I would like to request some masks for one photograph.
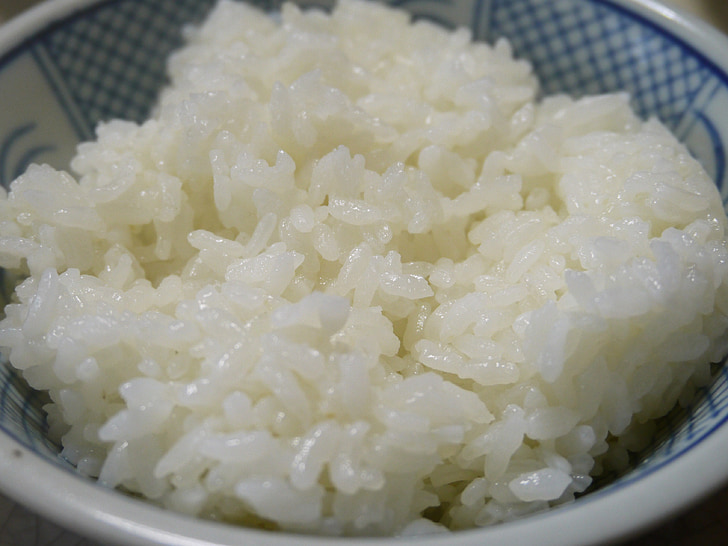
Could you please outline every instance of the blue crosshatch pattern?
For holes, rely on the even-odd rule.
[[[674,130],[677,126],[679,119],[711,76],[711,72],[687,51],[675,44],[667,37],[649,27],[636,25],[627,17],[605,4],[551,1],[545,2],[498,0],[493,3],[492,19],[490,30],[491,37],[508,36],[516,52],[532,59],[546,95],[567,90],[576,94],[587,94],[626,90],[632,93],[633,104],[642,115],[657,115]],[[568,9],[559,9],[563,4]]]
[[[728,77],[683,42],[608,0],[464,0],[460,3],[442,0],[389,0],[417,14],[454,27],[468,20],[476,38],[490,41],[507,36],[518,56],[531,59],[545,93],[564,92],[577,95],[622,90],[630,91],[635,108],[644,116],[657,116],[689,144],[692,133],[699,125],[711,143],[707,150],[711,173],[719,187],[724,187],[725,159],[722,133],[708,113],[711,103],[728,93]],[[185,22],[200,20],[215,0],[107,0],[68,17],[0,58],[0,83],[5,69],[20,59],[19,51],[32,50],[34,60],[47,79],[49,100],[55,100],[68,112],[69,122],[75,125],[79,138],[90,137],[97,122],[117,117],[139,121],[146,118],[164,79],[164,58],[181,43],[180,29]],[[610,486],[615,488],[654,471],[697,444],[728,420],[728,368],[718,367],[713,384],[703,389],[694,405],[675,412],[661,422],[659,446],[643,458],[636,470]],[[58,446],[46,437],[47,427],[42,409],[44,399],[6,366],[0,366],[0,428],[30,449],[57,461]],[[26,138],[16,161],[2,161],[0,179],[4,186],[47,146]],[[0,127],[0,157],[10,158],[10,152],[34,127],[30,112],[28,120],[15,127]],[[280,0],[255,0],[255,5],[272,10],[279,8]],[[305,5],[328,5],[328,0],[301,1]]]
[[[147,118],[160,87],[164,83],[165,59],[170,51],[181,44],[180,27],[187,22],[200,21],[213,5],[213,0],[179,0],[174,2],[150,2],[128,1],[115,2],[100,6],[44,37],[40,43],[46,50],[60,73],[63,82],[71,92],[90,127],[94,127],[99,121],[120,117],[140,122]]]
[[[714,166],[712,174],[720,187],[724,185],[726,175],[724,150],[721,146],[720,137],[707,119],[702,118],[700,96],[707,89],[711,90],[709,96],[726,86],[725,75],[717,76],[714,67],[707,64],[691,50],[674,38],[648,24],[635,24],[635,16],[614,7],[610,2],[580,2],[572,0],[491,0],[486,7],[478,4],[478,19],[474,26],[475,35],[492,41],[500,37],[508,38],[516,54],[532,61],[544,94],[567,92],[575,96],[616,91],[630,92],[634,109],[643,117],[656,116],[684,141],[696,122],[704,123],[713,140]]]

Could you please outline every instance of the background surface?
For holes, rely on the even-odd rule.
[[[727,486],[683,514],[642,535],[618,546],[728,546],[728,488]],[[74,534],[38,516],[0,494],[0,546],[104,546]],[[703,18],[728,35],[728,0],[661,0],[664,4],[675,7]],[[0,25],[37,4],[41,0],[0,0]]]

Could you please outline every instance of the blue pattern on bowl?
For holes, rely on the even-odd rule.
[[[636,109],[644,116],[656,116],[666,123],[703,163],[726,198],[728,191],[725,154],[728,124],[723,115],[728,109],[728,76],[694,48],[617,2],[572,0],[391,0],[420,17],[427,17],[449,26],[468,24],[477,38],[492,41],[500,37],[509,38],[517,55],[533,61],[545,93],[564,92],[576,95],[623,90],[630,92]],[[181,43],[180,28],[187,21],[200,21],[214,0],[111,0],[85,9],[55,23],[0,58],[0,87],[5,97],[26,97],[29,88],[37,97],[14,104],[6,100],[0,115],[0,182],[5,187],[33,160],[64,168],[79,140],[91,138],[97,122],[117,116],[138,121],[144,120],[164,80],[164,58]],[[728,368],[720,366],[711,385],[703,389],[693,405],[661,421],[660,444],[645,455],[634,470],[608,487],[620,487],[655,471],[701,442],[728,420]],[[47,429],[42,410],[43,396],[29,388],[7,365],[0,365],[0,428],[33,451],[59,464],[59,447],[46,437]],[[253,3],[273,11],[281,2],[260,0]],[[303,0],[300,4],[325,6],[331,3]]]
[[[542,1],[536,0],[492,0],[493,16],[484,34],[490,38],[507,36],[518,54],[532,60],[545,93],[567,92],[574,95],[581,95],[625,90],[631,93],[633,106],[643,117],[658,116],[698,157],[721,188],[726,180],[724,143],[728,130],[714,123],[714,109],[720,104],[728,106],[726,75],[690,47],[647,21],[609,2],[575,2],[571,0]]]

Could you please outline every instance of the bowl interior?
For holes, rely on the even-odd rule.
[[[643,116],[658,116],[701,161],[727,199],[725,156],[728,121],[722,113],[728,110],[728,75],[693,44],[663,29],[655,15],[638,6],[614,0],[464,0],[457,2],[436,2],[425,0],[390,0],[420,17],[426,17],[449,26],[467,25],[476,38],[491,41],[504,36],[509,39],[517,55],[532,61],[545,93],[565,92],[580,95],[622,90],[630,92],[634,108]],[[146,118],[165,79],[164,67],[167,54],[182,43],[181,30],[185,23],[199,21],[213,4],[213,0],[107,0],[79,9],[46,26],[0,54],[0,82],[4,106],[0,111],[0,182],[5,187],[32,162],[44,162],[63,169],[79,141],[92,139],[97,122],[116,117],[140,121]],[[717,364],[713,382],[702,390],[692,405],[676,411],[660,422],[657,444],[637,457],[632,471],[612,481],[608,488],[620,487],[657,470],[708,437],[728,420],[728,368]],[[7,365],[0,365],[0,428],[29,449],[58,465],[71,467],[59,457],[59,447],[48,438],[43,409],[45,396],[30,389]],[[252,3],[270,11],[280,7],[278,0],[256,0]],[[326,7],[330,1],[300,0],[299,5]],[[11,279],[5,279],[2,297],[7,301]]]

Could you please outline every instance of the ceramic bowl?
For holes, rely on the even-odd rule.
[[[643,116],[657,116],[684,142],[712,176],[725,197],[728,192],[726,157],[728,138],[728,39],[707,25],[650,0],[390,0],[420,17],[427,17],[451,27],[462,24],[472,29],[475,38],[491,41],[503,36],[510,40],[517,55],[532,60],[545,93],[564,92],[576,95],[622,90],[630,91],[634,108]],[[213,0],[51,0],[0,28],[0,182],[5,186],[32,162],[44,162],[63,169],[79,141],[91,139],[97,121],[118,117],[139,121],[144,120],[164,79],[164,65],[167,54],[181,43],[181,26],[202,19]],[[661,421],[655,443],[635,460],[634,467],[571,504],[515,522],[451,535],[395,540],[398,545],[416,540],[417,545],[533,544],[584,545],[624,537],[673,514],[721,485],[728,477],[728,423],[728,367],[716,365],[714,379],[691,406],[675,412]],[[161,510],[79,477],[59,455],[59,447],[47,438],[42,394],[33,391],[7,367],[0,365],[0,487],[10,496],[61,525],[107,544],[222,545],[320,544],[324,539],[240,528],[196,520]],[[387,544],[387,539],[325,539],[330,545]],[[250,0],[264,9],[277,10],[279,0]],[[327,4],[328,0],[300,0],[300,5]]]

